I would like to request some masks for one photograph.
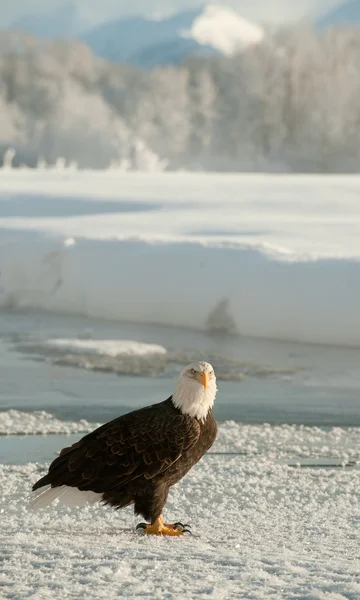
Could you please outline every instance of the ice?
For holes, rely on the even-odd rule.
[[[10,170],[1,172],[0,219],[0,307],[34,307],[47,310],[131,322],[161,324],[213,330],[209,315],[217,315],[216,329],[228,331],[245,335],[306,342],[355,346],[360,345],[360,285],[359,270],[360,248],[358,199],[360,180],[354,176],[292,176],[189,174],[185,173],[139,174],[108,172],[57,173],[38,170]],[[226,305],[223,321],[218,319],[219,309]]]
[[[164,516],[170,521],[184,520],[192,525],[193,536],[170,539],[139,536],[133,530],[141,518],[133,516],[131,508],[116,512],[98,505],[71,510],[65,507],[52,507],[35,514],[26,509],[31,486],[44,472],[45,464],[0,466],[0,556],[3,561],[1,580],[3,598],[84,598],[95,600],[102,598],[137,598],[144,597],[173,600],[188,598],[221,600],[243,598],[258,600],[298,598],[322,600],[355,599],[360,595],[359,573],[360,513],[358,498],[360,468],[292,468],[281,462],[284,446],[291,446],[294,451],[301,441],[305,454],[317,456],[320,445],[359,450],[359,436],[353,431],[336,429],[326,432],[316,428],[249,426],[230,423],[221,425],[218,445],[200,461],[181,482],[171,489]],[[244,450],[254,448],[255,453],[217,454],[229,450],[231,440]]]
[[[166,349],[160,345],[143,343],[138,342],[131,340],[92,340],[70,339],[51,339],[46,342],[46,346],[57,349],[74,353],[78,352],[83,353],[83,352],[111,356],[109,357],[124,356],[146,356],[156,354],[166,354]]]
[[[154,376],[159,375],[169,377],[178,376],[179,370],[189,364],[201,360],[211,362],[216,372],[218,381],[243,381],[245,377],[260,378],[278,378],[282,380],[301,374],[304,369],[300,364],[294,364],[277,366],[253,361],[236,359],[232,350],[231,358],[211,349],[197,348],[177,350],[173,348],[166,349],[163,345],[128,340],[106,339],[90,339],[91,331],[79,332],[79,338],[67,339],[68,338],[42,339],[36,332],[32,337],[28,332],[24,340],[13,339],[11,346],[12,350],[16,349],[37,362],[41,360],[49,364],[76,367],[106,373],[128,374],[142,376]],[[173,342],[173,330],[171,330],[171,342]],[[194,336],[190,340],[194,345]]]
[[[24,412],[12,409],[0,412],[0,435],[28,435],[51,434],[57,434],[62,433],[66,434],[85,433],[91,431],[95,428],[95,424],[92,424],[83,419],[77,422],[68,422],[59,420],[51,414],[45,411]]]

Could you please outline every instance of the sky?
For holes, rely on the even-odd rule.
[[[9,2],[9,0],[0,0],[0,27],[6,27],[14,20],[27,13],[33,14],[50,11],[63,3],[70,1],[76,4],[82,17],[92,25],[105,21],[131,14],[154,15],[159,16],[192,8],[204,4],[204,0],[133,0],[129,3],[129,0],[94,0],[22,0],[18,2]],[[297,20],[306,17],[328,12],[335,6],[343,2],[339,0],[227,0],[223,2],[219,0],[210,0],[210,3],[219,5],[232,6],[243,16],[261,23],[281,24]]]

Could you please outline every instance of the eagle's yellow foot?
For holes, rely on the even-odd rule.
[[[142,529],[145,534],[161,535],[172,536],[182,536],[186,533],[192,533],[186,528],[190,526],[179,523],[171,524],[165,523],[163,517],[161,516],[150,524],[145,523],[141,523],[137,525],[136,529]]]
[[[184,534],[183,530],[166,527],[162,524],[161,527],[158,527],[153,524],[140,523],[135,529],[143,529],[144,534],[154,535],[177,536],[183,536]]]

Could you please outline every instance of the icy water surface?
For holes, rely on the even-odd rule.
[[[17,409],[23,411],[46,410],[62,420],[86,419],[101,422],[138,407],[163,400],[171,394],[180,369],[187,363],[200,358],[212,361],[217,373],[219,390],[214,410],[218,421],[231,420],[252,423],[300,423],[324,426],[343,426],[360,425],[360,349],[317,346],[245,338],[240,336],[213,336],[204,333],[165,327],[96,321],[78,317],[8,311],[0,313],[0,410]],[[84,352],[57,351],[48,347],[47,342],[54,339],[128,340],[160,345],[167,350],[167,354],[144,357],[113,357]]]

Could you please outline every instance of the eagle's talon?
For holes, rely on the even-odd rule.
[[[191,535],[193,535],[191,531],[190,530],[185,528],[185,529],[182,530],[182,532],[183,534],[188,533]]]
[[[141,522],[143,523],[139,523],[136,527],[136,530],[143,529],[141,530],[145,530],[146,526],[147,528],[147,523]]]
[[[184,524],[180,522],[177,522],[173,524],[173,528],[175,529],[179,529],[184,530],[186,528],[190,528],[192,527],[188,524]]]

